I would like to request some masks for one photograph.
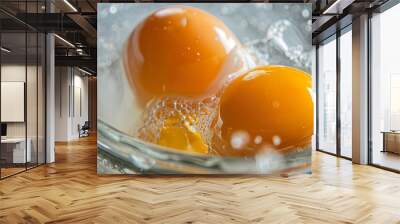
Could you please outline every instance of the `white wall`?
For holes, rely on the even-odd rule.
[[[36,75],[36,67],[32,66],[18,65],[14,65],[11,64],[7,65],[1,65],[1,81],[5,82],[10,81],[26,82],[25,78],[27,70],[27,75]],[[7,137],[25,137],[25,122],[7,122]],[[36,89],[32,89],[28,88],[27,97],[36,97]],[[28,122],[36,121],[36,114],[27,113]],[[32,127],[34,124],[28,124],[28,128]],[[32,99],[27,99],[28,103],[32,101]],[[36,108],[36,104],[29,106]],[[31,132],[28,130],[28,137]],[[7,108],[2,108],[0,109],[4,110]],[[32,82],[31,81],[30,77],[27,78]],[[36,80],[34,84],[36,86]],[[30,92],[31,89],[34,92]],[[36,131],[36,126],[34,128]]]
[[[13,65],[9,64],[11,65],[2,65],[1,68],[1,81],[18,81],[25,82],[26,69],[25,65]],[[8,122],[7,125],[7,137],[25,137],[25,122]],[[28,67],[28,71],[29,71],[33,68],[32,67]],[[1,108],[2,110],[7,108]],[[30,74],[30,72],[27,73]]]
[[[70,80],[69,73],[69,68],[65,67],[56,67],[55,70],[55,137],[55,141],[68,141],[68,124],[69,110],[68,112],[69,104],[69,96],[68,96]]]
[[[55,96],[55,141],[67,141],[79,138],[78,128],[78,124],[83,125],[85,121],[88,121],[88,77],[78,70],[70,67],[56,67]],[[81,104],[81,113],[79,107]]]

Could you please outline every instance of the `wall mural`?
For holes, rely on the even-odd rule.
[[[313,133],[313,93],[311,89],[311,4],[269,4],[265,3],[241,4],[195,3],[191,4],[131,3],[106,3],[98,5],[98,174],[269,174],[273,173],[288,174],[311,171],[311,141]]]

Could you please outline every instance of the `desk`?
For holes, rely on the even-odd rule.
[[[32,158],[31,149],[31,145],[32,143],[30,138],[27,138],[27,142],[26,153],[25,150],[25,138],[4,138],[6,139],[1,139],[1,141],[2,159],[6,159],[6,163],[12,163],[16,164],[20,163],[31,162],[31,156]]]
[[[381,133],[383,133],[383,151],[381,152],[390,152],[400,154],[400,131],[386,131]]]

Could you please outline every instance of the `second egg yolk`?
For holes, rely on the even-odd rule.
[[[249,156],[254,155],[262,150],[272,148],[278,150],[283,150],[303,146],[310,144],[313,131],[313,103],[311,89],[311,79],[310,75],[298,69],[282,66],[266,66],[256,68],[242,75],[231,82],[224,91],[220,104],[220,117],[222,121],[221,134],[228,147],[219,147],[215,149],[222,155],[239,156]]]
[[[194,152],[203,154],[208,153],[208,146],[204,142],[199,132],[195,130],[195,129],[190,122],[191,119],[182,120],[182,118],[178,117],[170,117],[164,121],[164,125],[161,129],[159,138],[157,143],[160,145],[188,152]]]
[[[130,84],[136,92],[139,102],[146,103],[153,97],[162,96],[198,97],[210,95],[223,84],[223,80],[229,74],[237,71],[243,67],[237,59],[236,50],[240,47],[240,43],[231,31],[226,27],[224,23],[214,16],[204,11],[192,7],[182,6],[170,6],[156,11],[142,21],[131,34],[126,44],[124,54],[124,62],[126,74]]]

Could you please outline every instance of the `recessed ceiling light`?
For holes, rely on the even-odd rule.
[[[3,51],[7,53],[10,53],[12,51],[4,47],[1,47],[1,49],[0,47],[1,51]]]
[[[89,72],[85,70],[78,67],[78,71],[79,70],[84,73],[90,76],[92,76],[92,73]]]
[[[342,14],[344,9],[353,3],[356,0],[336,0],[325,10],[324,11],[322,14],[326,15],[327,14]]]
[[[67,4],[74,12],[78,12],[78,10],[67,0],[63,0],[65,4]]]
[[[75,48],[75,45],[74,45],[70,42],[60,36],[56,34],[53,35],[68,45],[73,48]]]

